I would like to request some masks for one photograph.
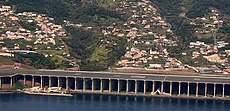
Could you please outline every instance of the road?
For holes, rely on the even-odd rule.
[[[0,77],[3,77],[17,75],[25,75],[42,76],[61,77],[67,77],[86,78],[105,79],[111,79],[130,80],[136,80],[155,81],[160,81],[171,82],[169,81],[176,82],[181,82],[200,83],[207,83],[226,84],[230,84],[230,77],[228,76],[206,76],[202,75],[202,76],[183,75],[179,75],[159,74],[146,74],[126,73],[121,73],[109,72],[105,72],[85,71],[68,71],[40,70],[0,70]]]

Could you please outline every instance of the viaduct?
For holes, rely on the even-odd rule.
[[[63,89],[67,89],[74,92],[80,92],[105,93],[122,94],[126,95],[130,94],[139,95],[147,95],[151,96],[151,92],[161,91],[159,93],[180,97],[193,97],[200,98],[198,97],[209,98],[219,98],[230,99],[230,77],[227,75],[217,75],[213,76],[203,75],[195,75],[197,76],[190,75],[186,75],[154,74],[148,74],[126,73],[104,72],[80,71],[63,71],[41,70],[29,71],[17,70],[0,70],[0,88],[4,88],[6,86],[12,87],[15,82],[19,81],[30,88],[35,86],[42,87],[62,87]]]

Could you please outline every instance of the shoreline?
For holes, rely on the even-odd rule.
[[[143,95],[145,94],[141,94],[125,93],[117,93],[113,92],[115,93],[111,92],[110,93],[106,92],[83,92],[75,91],[73,92],[69,92],[72,94],[90,94],[105,95],[110,95],[121,96],[125,96],[140,97],[147,97],[158,98],[162,98],[177,99],[181,99],[196,100],[206,100],[221,101],[230,101],[230,98],[216,97],[201,97],[185,96],[178,96],[174,95],[170,96],[164,95],[155,95],[147,94]]]
[[[161,98],[176,99],[180,99],[197,100],[205,100],[222,101],[230,101],[230,98],[226,97],[222,98],[224,97],[206,97],[202,96],[201,98],[201,96],[197,97],[193,96],[182,96],[170,95],[172,96],[164,95],[159,95],[143,94],[135,94],[131,92],[132,93],[124,93],[108,92],[101,92],[97,91],[93,92],[87,91],[84,92],[80,91],[70,91],[71,94],[89,94],[104,95],[108,95],[121,96],[125,96],[140,97],[144,97]],[[24,93],[20,91],[8,90],[1,90],[0,93],[0,95],[9,94],[24,94]]]

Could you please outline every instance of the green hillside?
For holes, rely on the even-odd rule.
[[[133,47],[131,42],[140,40],[139,38],[127,43],[127,38],[120,38],[112,36],[107,36],[101,32],[108,27],[119,28],[127,34],[124,30],[126,27],[122,24],[127,24],[127,21],[130,20],[132,13],[122,13],[116,10],[119,6],[119,1],[131,1],[136,2],[142,0],[65,0],[8,0],[8,2],[0,2],[1,4],[10,5],[18,12],[35,12],[47,14],[49,16],[55,18],[55,22],[63,25],[68,33],[66,37],[61,38],[67,45],[71,55],[76,59],[82,70],[105,70],[115,65],[125,53],[127,47]],[[166,36],[174,39],[171,39],[177,41],[179,45],[175,47],[171,47],[163,46],[163,48],[167,48],[170,56],[179,59],[184,63],[192,65],[197,64],[203,65],[209,63],[202,57],[198,57],[197,59],[191,60],[191,56],[182,56],[183,51],[191,55],[195,50],[189,48],[190,42],[201,41],[212,45],[214,42],[214,32],[217,28],[218,25],[217,40],[230,43],[230,4],[229,0],[150,0],[156,5],[161,17],[166,19],[172,29],[173,33],[167,33]],[[217,20],[209,19],[216,14],[211,10],[218,10],[218,16],[217,21],[224,21],[221,25],[212,23]],[[66,20],[71,23],[79,23],[83,27],[64,26],[63,20]],[[218,51],[222,51],[230,49],[230,44]],[[139,47],[144,48],[148,52],[150,48],[141,44]],[[153,34],[157,35],[159,31],[165,32],[159,28]],[[146,40],[151,40],[152,35],[147,35]],[[156,50],[160,50],[160,45],[153,44],[158,47]],[[202,21],[203,18],[209,18],[205,21]],[[212,27],[205,26],[210,24],[214,26]],[[40,64],[41,65],[46,64],[48,61]],[[129,25],[128,27],[135,27],[133,25]],[[53,63],[46,66],[49,67],[54,63]],[[138,28],[143,25],[135,26]],[[42,66],[34,66],[39,68]],[[163,27],[168,29],[168,26]],[[54,66],[50,69],[56,68]],[[20,24],[23,26],[26,24]],[[172,37],[178,37],[175,39]],[[151,31],[146,29],[146,31]]]

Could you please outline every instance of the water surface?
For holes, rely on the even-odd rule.
[[[0,111],[229,111],[230,107],[230,102],[226,101],[222,101],[200,100],[196,100],[176,99],[159,98],[143,97],[122,96],[102,95],[79,94],[77,94],[72,97],[66,97],[46,96],[34,95],[16,94],[11,95],[0,95]]]

